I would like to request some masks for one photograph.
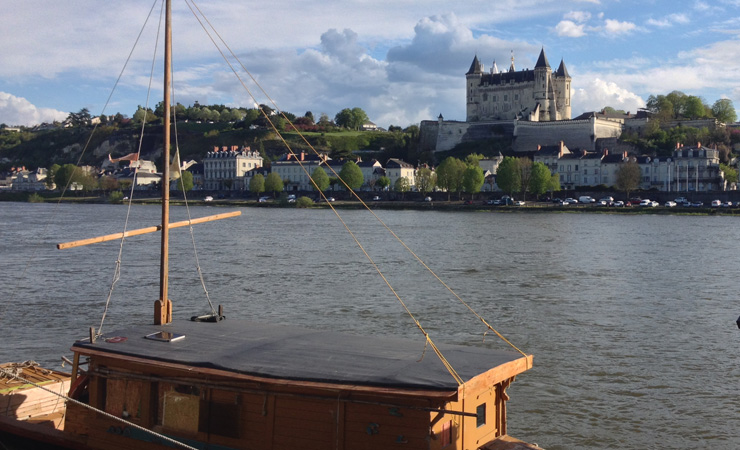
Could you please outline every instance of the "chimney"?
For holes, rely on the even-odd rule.
[[[609,155],[609,151],[608,148],[604,148],[602,152],[603,156],[605,157]]]
[[[537,151],[540,151],[541,149],[541,145],[538,144],[537,147]]]
[[[219,147],[218,146],[214,146],[213,148],[213,152],[217,152],[219,151]]]
[[[227,146],[222,146],[222,150],[223,152],[227,152]]]
[[[699,140],[697,143],[697,148],[701,149],[699,148],[701,148],[701,143]]]
[[[232,145],[231,150],[235,152],[238,151],[238,146],[234,145]]]
[[[562,157],[564,153],[564,141],[560,140],[562,141],[559,141],[559,157]]]
[[[305,153],[302,151],[301,150],[300,157],[301,161],[304,161],[305,159]]]

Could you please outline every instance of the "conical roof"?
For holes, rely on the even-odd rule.
[[[544,48],[542,48],[541,52],[537,61],[535,68],[539,68],[543,67],[550,68],[550,66],[544,51]]]
[[[569,74],[563,61],[562,58],[559,66],[555,74],[559,77],[565,77],[570,78]]]
[[[475,55],[474,59],[471,65],[469,70],[466,74],[466,75],[483,73],[482,72],[482,67],[480,62],[477,57],[477,55]]]

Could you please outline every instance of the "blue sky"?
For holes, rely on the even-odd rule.
[[[405,126],[442,115],[448,120],[465,120],[464,75],[476,54],[488,70],[495,59],[500,70],[507,70],[513,50],[517,70],[532,68],[542,47],[555,70],[562,57],[572,78],[573,116],[608,106],[635,112],[651,94],[666,94],[674,90],[701,97],[710,105],[720,98],[729,98],[740,108],[740,0],[689,1],[625,0],[469,0],[460,3],[446,0],[331,0],[320,2],[211,0],[196,4],[279,108],[300,115],[307,111],[332,117],[343,108],[362,107],[378,126]],[[0,67],[0,124],[27,125],[63,119],[70,113],[87,107],[93,115],[121,113],[132,116],[138,105],[146,105],[155,30],[158,22],[158,5],[106,109],[105,103],[154,1],[123,2],[26,0],[22,2],[0,1],[0,7],[7,13],[0,39],[3,55]],[[251,85],[253,100],[227,67],[183,0],[173,0],[174,19],[175,100],[188,106],[194,102],[246,107],[271,101]],[[161,80],[155,79],[149,104],[153,106],[161,97]]]

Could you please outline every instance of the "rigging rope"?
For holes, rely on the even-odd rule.
[[[67,401],[83,407],[111,419],[124,423],[128,426],[132,427],[182,448],[190,450],[197,450],[197,449],[174,439],[121,418],[82,402],[72,398],[67,395],[53,391],[39,384],[29,380],[23,377],[19,374],[15,374],[0,367],[0,374],[18,380],[59,397]]]
[[[253,101],[258,104],[256,97],[242,79],[203,23],[193,8],[197,10],[230,54],[239,64],[244,71],[264,95],[309,148],[318,156],[321,155],[292,123],[246,67],[241,62],[237,55],[230,48],[193,0],[184,0],[214,45]],[[493,331],[497,336],[521,354],[527,356],[524,352],[515,346],[496,330],[448,285],[414,252],[406,245],[404,241],[381,220],[329,164],[325,166],[329,169],[353,196],[361,203],[363,207],[373,215],[376,219],[421,265],[486,326],[487,330]],[[333,205],[329,201],[327,203],[360,249],[384,281],[410,317],[423,334],[437,355],[460,385],[462,382],[457,374],[433,342],[431,338],[411,312],[371,257],[367,252]],[[293,156],[316,190],[326,202],[326,195],[317,185],[312,176],[279,131],[265,111],[261,110],[263,115],[287,149],[291,156]]]

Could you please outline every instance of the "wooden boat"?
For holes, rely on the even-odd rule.
[[[89,338],[73,343],[74,362],[70,376],[54,374],[48,379],[34,378],[24,369],[20,376],[0,367],[0,371],[22,387],[0,394],[6,413],[0,416],[0,443],[10,435],[71,449],[163,449],[167,448],[234,449],[496,449],[537,448],[507,435],[506,390],[517,375],[532,367],[532,356],[522,352],[493,350],[484,348],[435,344],[425,332],[421,342],[387,337],[365,337],[236,320],[223,320],[222,312],[188,321],[172,321],[172,303],[168,295],[168,230],[179,225],[169,223],[169,188],[163,181],[162,204],[160,297],[155,302],[153,324],[141,324],[99,335],[91,328]],[[169,161],[170,31],[165,32],[164,161]],[[75,246],[121,237],[114,235],[69,244]],[[166,29],[170,27],[170,0],[166,0]],[[163,168],[163,180],[169,179],[168,167]]]

